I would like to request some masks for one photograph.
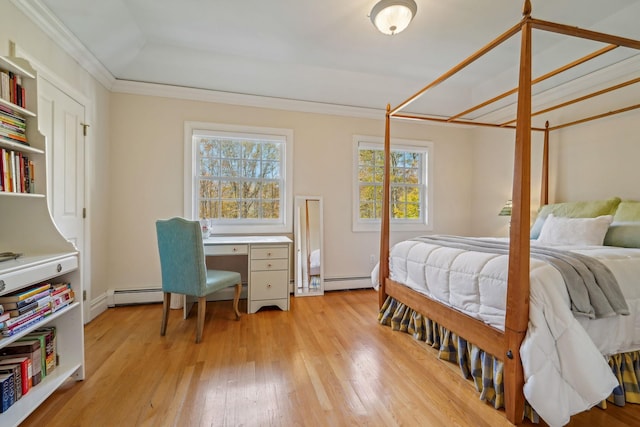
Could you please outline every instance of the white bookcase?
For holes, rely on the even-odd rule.
[[[75,294],[75,301],[67,307],[53,313],[37,324],[18,334],[10,337],[0,337],[0,349],[35,329],[45,326],[55,326],[57,335],[57,367],[5,412],[0,414],[0,426],[17,426],[50,395],[68,379],[84,380],[84,348],[82,296],[79,255],[74,245],[65,239],[56,227],[48,208],[46,179],[47,157],[45,139],[38,131],[37,115],[37,80],[35,72],[26,61],[18,58],[0,57],[0,68],[20,76],[26,93],[26,109],[0,98],[0,105],[10,108],[14,114],[25,118],[28,146],[0,136],[0,148],[24,154],[33,162],[35,191],[27,193],[0,191],[0,253],[11,252],[23,254],[16,259],[0,262],[0,296],[34,284],[46,281],[57,282],[65,281],[70,283]]]

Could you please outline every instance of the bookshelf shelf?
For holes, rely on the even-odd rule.
[[[34,70],[31,67],[25,60],[20,58],[0,57],[0,68],[5,70],[22,76],[26,78],[32,79],[36,79],[36,75]]]
[[[9,337],[0,337],[0,351],[39,327],[56,327],[56,359],[58,363],[54,369],[4,412],[0,414],[0,426],[17,426],[50,395],[65,382],[70,379],[78,381],[84,379],[84,342],[81,278],[78,250],[60,232],[50,214],[45,190],[47,177],[46,146],[44,138],[38,131],[37,110],[37,74],[26,61],[16,58],[0,57],[0,69],[20,76],[25,91],[27,110],[5,100],[0,100],[0,110],[6,106],[17,116],[25,118],[27,145],[0,137],[0,148],[6,151],[17,152],[27,156],[34,166],[35,176],[34,182],[38,193],[0,191],[0,252],[11,252],[23,254],[16,259],[0,262],[0,296],[43,282],[69,282],[76,297],[73,303],[47,316],[27,329]]]
[[[16,193],[10,192],[0,191],[0,197],[12,197],[33,198],[44,198],[45,196],[44,194],[34,193]]]
[[[26,116],[34,118],[36,117],[36,114],[30,110],[24,108],[17,105],[13,103],[0,98],[0,105],[3,105],[11,109],[16,112],[20,113]]]
[[[30,146],[15,142],[9,140],[0,136],[0,147],[11,150],[18,151],[25,153],[38,154],[44,154],[45,152],[40,149],[34,148]]]

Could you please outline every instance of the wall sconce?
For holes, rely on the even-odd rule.
[[[501,216],[511,216],[512,214],[512,200],[507,200],[498,215]]]
[[[380,0],[373,8],[370,14],[370,18],[375,27],[384,34],[389,35],[395,35],[406,29],[409,24],[417,12],[417,6],[414,0]]]

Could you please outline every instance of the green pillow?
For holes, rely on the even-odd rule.
[[[614,222],[640,222],[640,202],[636,201],[621,201],[616,210],[614,217]]]
[[[634,222],[615,222],[610,225],[604,240],[604,245],[608,246],[612,246],[632,248],[640,248],[640,221]]]
[[[568,202],[553,204],[549,204],[541,207],[530,233],[530,239],[537,239],[545,219],[551,213],[557,217],[582,218],[593,218],[604,215],[614,215],[618,206],[622,201],[618,196],[607,200],[585,201]]]

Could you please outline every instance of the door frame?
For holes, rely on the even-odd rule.
[[[37,71],[37,78],[44,79],[74,100],[83,106],[85,115],[84,119],[85,123],[93,123],[92,113],[94,109],[94,101],[73,87],[58,75],[23,49],[13,41],[10,41],[10,55],[23,58],[30,62],[31,66]],[[83,241],[84,253],[80,255],[81,271],[80,278],[81,276],[83,294],[76,297],[83,298],[86,292],[86,298],[83,302],[83,322],[85,324],[92,320],[91,315],[91,287],[85,285],[92,283],[91,278],[91,223],[91,216],[84,217],[83,226]],[[88,132],[84,137],[84,157],[82,160],[84,163],[84,192],[83,196],[84,200],[84,207],[91,206],[89,179],[86,166],[89,162],[93,138],[92,132]],[[49,177],[47,177],[47,185],[49,185]]]

